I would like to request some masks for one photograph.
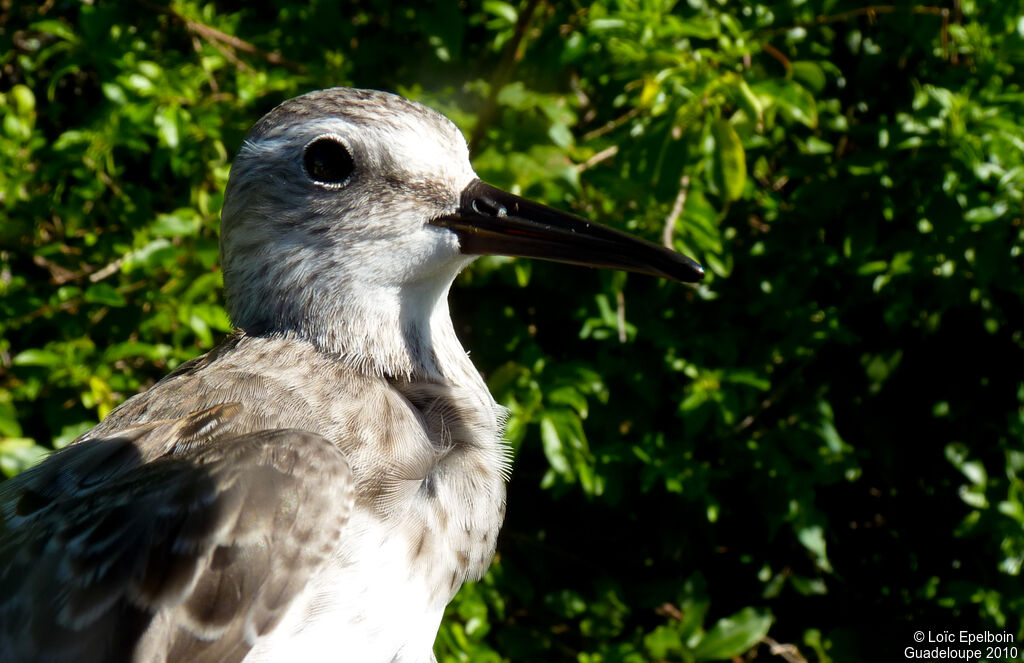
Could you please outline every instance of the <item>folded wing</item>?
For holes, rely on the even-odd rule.
[[[68,447],[38,467],[0,485],[0,660],[49,662],[90,661],[186,661],[194,663],[240,661],[259,637],[271,631],[310,579],[340,548],[353,502],[353,479],[344,455],[324,437],[299,430],[268,430],[237,435],[228,424],[239,408],[227,403],[179,419],[134,426]]]

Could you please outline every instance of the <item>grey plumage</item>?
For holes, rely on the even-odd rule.
[[[239,331],[207,356],[186,364],[150,390],[129,400],[76,444],[47,462],[0,486],[6,529],[0,548],[2,585],[0,615],[3,633],[0,661],[134,660],[213,661],[241,660],[259,636],[272,629],[304,583],[332,557],[310,552],[336,544],[335,560],[345,559],[344,525],[353,506],[372,518],[392,520],[394,530],[406,531],[407,565],[417,566],[440,611],[467,577],[479,577],[489,564],[503,511],[505,458],[501,448],[478,448],[474,440],[482,431],[498,437],[495,422],[463,406],[465,394],[451,385],[411,382],[355,373],[305,342],[244,335]],[[438,475],[421,510],[408,507],[433,471]],[[159,556],[167,545],[184,547],[179,565]],[[296,539],[275,537],[297,526],[316,527]],[[464,518],[451,514],[451,499],[472,509]],[[237,563],[226,581],[220,567],[227,556]],[[132,633],[141,639],[133,658],[121,656],[133,649]],[[178,530],[203,525],[186,540]],[[284,575],[283,586],[267,585],[267,579]],[[421,651],[409,660],[429,660],[429,651]],[[222,404],[196,413],[197,404]],[[314,593],[309,605],[330,598]],[[252,537],[265,547],[254,554]],[[358,570],[359,560],[343,561]]]
[[[548,221],[562,215],[489,188],[475,179],[462,136],[447,118],[389,93],[338,88],[305,95],[282,104],[254,125],[233,165],[222,216],[222,260],[228,309],[239,330],[206,355],[182,366],[149,390],[126,401],[73,445],[0,487],[0,661],[264,662],[327,659],[358,661],[428,661],[441,614],[464,580],[481,577],[490,562],[502,520],[509,458],[501,438],[502,414],[458,341],[447,310],[446,294],[457,272],[473,259],[460,249],[460,239],[488,253],[508,229],[531,221],[516,216],[520,208]],[[514,236],[520,254],[632,269],[677,278],[699,278],[699,267],[684,258],[566,216],[572,231],[534,225]],[[581,259],[552,246],[584,240],[597,232]],[[327,151],[324,164],[311,158],[311,144]]]

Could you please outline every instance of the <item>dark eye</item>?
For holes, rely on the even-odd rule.
[[[306,146],[303,159],[305,169],[310,178],[319,183],[339,185],[344,183],[354,171],[354,162],[347,148],[338,139],[328,136],[323,136],[312,141]]]

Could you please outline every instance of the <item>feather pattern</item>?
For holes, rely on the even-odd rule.
[[[130,399],[76,444],[0,487],[0,661],[240,661],[328,564],[337,563],[358,575],[360,560],[353,555],[346,524],[355,510],[359,520],[392,521],[390,539],[404,547],[406,567],[416,568],[425,592],[436,596],[432,610],[442,609],[465,578],[481,576],[493,554],[495,533],[502,517],[507,458],[497,440],[494,419],[467,405],[464,396],[452,385],[411,383],[355,373],[309,344],[235,334],[213,352],[178,369],[149,391]],[[315,612],[325,599],[312,592],[303,610]],[[461,480],[465,468],[473,469],[472,480]]]
[[[454,276],[469,262],[453,233],[427,222],[456,208],[461,190],[474,178],[464,140],[452,123],[435,112],[387,93],[337,88],[314,93],[284,103],[254,126],[233,165],[222,214],[221,245],[228,309],[239,330],[207,354],[184,364],[149,390],[128,400],[81,438],[40,465],[0,485],[0,662],[275,662],[335,658],[371,663],[428,661],[443,609],[465,580],[482,576],[493,555],[504,508],[509,457],[501,436],[503,415],[455,335],[445,299]],[[304,147],[325,134],[343,142],[354,169],[343,186],[324,187],[304,174]]]

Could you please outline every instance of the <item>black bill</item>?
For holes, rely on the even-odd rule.
[[[500,255],[543,259],[580,265],[629,271],[685,282],[697,282],[704,276],[704,269],[694,260],[656,244],[525,199],[488,185],[478,179],[468,185],[462,194],[459,208],[454,214],[433,220],[432,224],[450,229],[458,235],[462,253],[474,255]]]

